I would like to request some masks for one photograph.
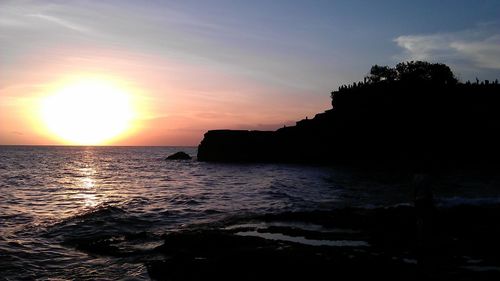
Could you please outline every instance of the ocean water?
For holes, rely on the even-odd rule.
[[[369,208],[411,203],[411,175],[396,175],[334,167],[276,164],[231,164],[190,161],[165,161],[165,156],[181,150],[195,157],[197,148],[189,147],[66,147],[0,146],[0,279],[9,280],[55,279],[60,280],[86,279],[91,280],[149,280],[146,265],[131,256],[100,255],[77,249],[75,241],[91,241],[98,238],[114,239],[122,252],[151,249],[161,244],[163,234],[194,225],[215,222],[230,218],[272,213],[325,210],[349,207]],[[497,176],[485,176],[478,173],[456,173],[442,176],[436,184],[435,190],[437,203],[443,207],[459,204],[498,204],[500,180]]]

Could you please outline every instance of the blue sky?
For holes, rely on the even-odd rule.
[[[254,53],[286,54],[300,58],[312,65],[322,64],[319,69],[326,68],[336,74],[342,69],[341,77],[350,80],[359,79],[373,63],[393,65],[400,61],[410,59],[424,59],[449,63],[464,80],[476,75],[491,79],[499,74],[499,62],[493,57],[500,55],[498,44],[500,33],[500,1],[460,1],[205,1],[201,6],[199,1],[181,1],[182,4],[170,6],[196,16],[203,21],[227,27],[231,32],[222,32],[218,30],[210,35],[223,43],[238,49],[246,49]],[[479,62],[477,56],[486,56],[483,60],[494,59],[493,65],[486,65]]]
[[[16,123],[11,114],[20,111],[21,102],[41,96],[40,86],[68,74],[83,72],[104,72],[136,83],[144,92],[143,98],[153,105],[145,118],[150,124],[167,123],[184,125],[170,129],[187,135],[182,139],[154,144],[170,144],[197,143],[206,129],[223,128],[275,128],[329,108],[329,93],[342,84],[362,80],[373,64],[393,66],[400,61],[424,60],[449,64],[461,80],[490,79],[500,78],[500,1],[282,1],[208,1],[16,1],[2,0],[0,4],[0,124]],[[0,142],[8,138],[0,131]],[[0,129],[4,131],[14,130],[7,126]]]
[[[469,54],[471,48],[480,52],[491,52],[484,56],[498,55],[499,51],[493,47],[500,42],[500,1],[294,1],[211,1],[2,1],[0,27],[3,59],[9,61],[9,55],[22,54],[26,45],[30,52],[54,42],[69,41],[84,41],[106,46],[123,46],[144,52],[157,52],[166,56],[176,54],[192,59],[206,59],[249,72],[257,72],[272,79],[298,82],[302,80],[308,85],[312,83],[326,83],[318,77],[330,72],[329,77],[339,77],[329,82],[332,87],[340,83],[360,79],[372,64],[393,64],[401,60],[416,58],[448,63],[455,67],[459,74],[469,79],[472,71],[486,78],[499,74],[498,63],[485,67]],[[23,12],[32,15],[32,25],[38,25],[36,20],[52,25],[33,34],[20,34],[12,22],[17,20],[29,23],[20,17]],[[457,51],[457,42],[462,44],[466,50]],[[71,32],[58,30],[57,25],[66,27]],[[297,79],[297,72],[301,68],[300,73],[307,79]],[[74,34],[80,26],[83,34]],[[429,50],[421,50],[426,46]]]

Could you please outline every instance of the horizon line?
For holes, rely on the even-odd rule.
[[[183,147],[196,148],[199,146],[197,145],[79,145],[49,144],[40,144],[42,145],[34,144],[0,144],[0,147],[15,146],[19,147],[24,146],[24,147],[28,146],[37,147]]]

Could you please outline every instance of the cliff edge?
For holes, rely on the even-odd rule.
[[[497,80],[493,82],[488,81],[459,83],[448,68],[440,64],[431,64],[420,62],[408,62],[393,69],[385,67],[372,68],[372,74],[362,82],[340,87],[337,91],[332,92],[332,108],[309,119],[298,121],[295,126],[286,127],[273,131],[217,130],[207,132],[198,149],[198,161],[280,162],[303,163],[366,165],[402,167],[500,167],[500,85]]]

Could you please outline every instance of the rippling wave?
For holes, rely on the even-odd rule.
[[[160,243],[164,234],[193,225],[217,222],[228,218],[302,211],[321,211],[355,206],[365,208],[409,203],[411,197],[408,176],[394,177],[376,173],[370,174],[339,168],[275,164],[237,164],[205,163],[194,161],[164,161],[167,155],[180,150],[196,156],[196,148],[150,147],[5,147],[0,148],[0,272],[6,280],[59,278],[101,280],[124,278],[149,279],[144,265],[125,253],[146,253]],[[443,179],[438,189],[437,199],[442,205],[499,203],[498,178],[462,177],[450,176]],[[105,249],[107,255],[98,255],[100,249]]]

